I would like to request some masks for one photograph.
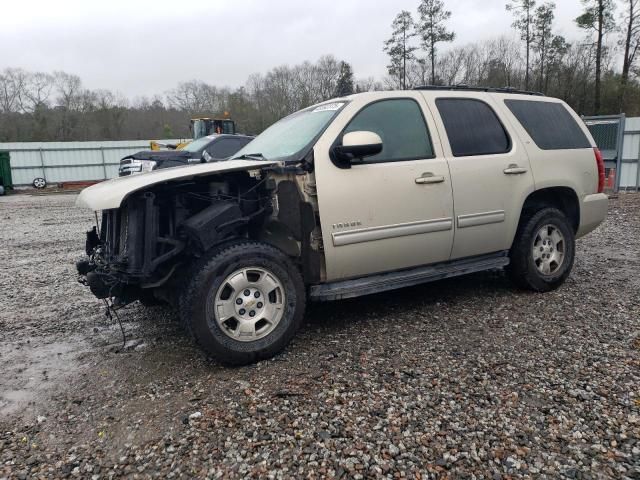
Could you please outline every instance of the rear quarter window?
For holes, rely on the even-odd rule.
[[[505,104],[511,111],[539,148],[543,150],[561,150],[591,148],[591,144],[581,128],[563,104],[552,102],[521,100],[505,100]]]
[[[508,153],[511,149],[511,139],[493,109],[483,101],[474,99],[462,98],[441,98],[436,100],[436,105],[443,122],[454,157],[491,155]]]

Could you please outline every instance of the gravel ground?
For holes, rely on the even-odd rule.
[[[608,220],[600,229],[578,243],[576,268],[565,286],[555,293],[540,295],[515,291],[501,273],[486,273],[354,300],[310,306],[305,325],[285,354],[253,366],[228,370],[204,357],[179,327],[171,310],[130,305],[121,315],[129,343],[123,350],[119,326],[105,317],[101,304],[76,282],[73,262],[83,249],[83,236],[92,216],[73,207],[73,195],[38,196],[20,195],[0,198],[0,478],[149,478],[236,478],[259,477],[286,478],[621,478],[640,479],[640,195],[628,194],[612,201]]]

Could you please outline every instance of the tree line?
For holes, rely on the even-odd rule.
[[[513,27],[518,34],[520,43],[504,37],[460,47],[445,49],[441,46],[454,40],[455,32],[448,30],[447,22],[452,17],[443,0],[420,0],[415,14],[405,10],[401,11],[392,22],[392,35],[384,44],[383,49],[389,56],[387,88],[411,88],[418,85],[462,85],[505,87],[538,91],[564,100],[580,113],[588,115],[624,113],[628,115],[640,115],[640,68],[638,64],[638,51],[640,47],[640,0],[581,0],[583,11],[574,21],[585,33],[584,38],[569,40],[556,33],[554,26],[556,4],[552,1],[526,0],[508,0],[504,7],[513,15]],[[617,67],[622,56],[622,70]]]
[[[199,80],[183,82],[165,93],[130,100],[113,91],[87,89],[77,75],[64,72],[30,72],[15,68],[0,70],[0,142],[22,141],[110,140],[190,137],[189,119],[198,116],[231,116],[242,133],[257,134],[285,115],[305,107],[331,98],[364,91],[410,88],[420,85],[441,85],[504,86],[537,91],[563,99],[579,113],[586,115],[624,112],[630,116],[640,115],[640,69],[638,58],[640,43],[640,0],[580,0],[585,10],[574,22],[586,33],[582,39],[567,39],[555,32],[555,3],[548,0],[507,0],[505,7],[513,16],[513,26],[519,37],[502,36],[468,45],[445,48],[457,35],[448,26],[451,15],[443,0],[419,0],[415,12],[401,11],[392,22],[392,35],[382,46],[389,58],[388,76],[382,79],[356,79],[351,65],[330,55],[294,66],[279,66],[263,74],[252,74],[243,86],[236,88],[221,87]]]
[[[63,72],[44,73],[8,68],[0,72],[0,142],[19,141],[61,141],[183,138],[190,138],[189,119],[200,116],[230,117],[236,121],[239,133],[257,134],[279,119],[295,111],[330,98],[382,87],[373,80],[355,81],[351,65],[327,54],[315,62],[306,62],[293,66],[280,66],[264,74],[251,75],[245,85],[237,89],[223,88],[198,80],[183,82],[164,94],[138,98],[130,101],[122,95],[106,90],[91,90],[86,88],[78,76]]]

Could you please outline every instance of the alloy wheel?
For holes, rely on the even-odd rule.
[[[548,276],[557,273],[562,266],[564,261],[566,244],[564,236],[556,226],[548,224],[540,228],[534,238],[532,249],[533,260],[539,272],[543,275]]]
[[[243,342],[256,341],[269,335],[277,326],[284,314],[285,302],[285,290],[281,281],[271,272],[263,268],[251,267],[237,270],[230,274],[219,287],[215,297],[214,312],[215,320],[223,332],[232,339]]]

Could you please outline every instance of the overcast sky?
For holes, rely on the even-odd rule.
[[[3,5],[0,20],[0,68],[19,67],[33,71],[62,70],[79,75],[87,88],[106,88],[121,92],[130,97],[163,93],[181,81],[199,79],[215,85],[235,87],[244,84],[250,73],[265,72],[276,65],[293,64],[331,54],[352,64],[357,77],[384,77],[387,59],[382,50],[383,41],[390,36],[390,23],[402,8],[415,13],[419,0],[233,0],[188,0],[182,1],[148,0],[0,0]],[[511,15],[504,9],[505,0],[445,0],[447,8],[453,12],[449,26],[457,33],[456,44],[464,44],[504,34],[514,36]],[[556,31],[570,39],[581,38],[583,34],[572,24],[581,9],[579,0],[557,0]]]

